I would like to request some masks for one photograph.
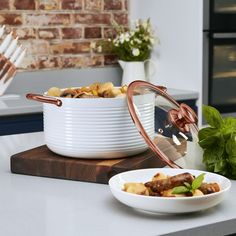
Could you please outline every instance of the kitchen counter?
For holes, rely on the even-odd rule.
[[[6,236],[73,236],[77,235],[90,236],[97,235],[128,236],[133,235],[137,236],[154,235],[190,235],[199,236],[205,235],[212,236],[232,234],[236,232],[236,203],[235,199],[236,191],[236,181],[232,181],[232,188],[228,198],[219,205],[208,210],[196,213],[177,215],[159,215],[137,211],[123,205],[113,198],[107,185],[62,180],[29,176],[19,175],[10,173],[10,156],[16,153],[39,145],[44,144],[43,132],[26,134],[3,136],[0,137],[1,154],[0,163],[0,184],[1,188],[0,201],[0,234]]]
[[[41,113],[42,111],[42,104],[38,102],[32,101],[29,100],[25,98],[25,94],[6,94],[1,97],[0,98],[0,114],[1,116],[10,115],[20,115],[24,114]],[[168,93],[176,100],[197,100],[198,98],[198,93],[193,91],[180,90],[172,89],[168,89]]]

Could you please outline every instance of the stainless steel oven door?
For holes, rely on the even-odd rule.
[[[207,96],[208,104],[213,106],[220,110],[223,113],[227,113],[236,112],[236,33],[209,33],[209,46],[208,57],[209,61],[208,66],[208,76],[206,73],[204,80],[208,82],[203,84],[208,88],[204,91],[206,99],[206,92]]]
[[[231,31],[236,30],[236,0],[210,0],[210,30],[215,31]]]
[[[214,0],[214,12],[218,14],[236,14],[236,1],[234,0]]]

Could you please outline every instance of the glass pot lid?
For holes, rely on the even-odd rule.
[[[191,108],[185,104],[178,104],[172,97],[167,94],[165,87],[153,85],[153,84],[143,81],[134,81],[129,85],[127,93],[128,108],[132,118],[138,130],[143,137],[150,148],[164,163],[173,168],[184,168],[203,169],[202,158],[202,151],[198,144],[198,139],[197,116]]]

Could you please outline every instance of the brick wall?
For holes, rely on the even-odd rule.
[[[13,29],[18,35],[22,43],[27,49],[27,55],[23,63],[22,68],[24,70],[52,69],[61,68],[101,67],[113,65],[116,63],[115,56],[99,54],[93,51],[90,47],[90,42],[100,40],[108,35],[112,28],[111,22],[114,20],[120,24],[127,25],[128,19],[127,0],[0,0],[0,25],[5,24],[8,30]]]

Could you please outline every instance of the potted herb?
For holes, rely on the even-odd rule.
[[[208,171],[214,172],[236,180],[236,118],[231,117],[223,118],[222,117],[217,109],[209,106],[203,106],[203,115],[205,119],[209,126],[200,130],[198,134],[199,138],[199,145],[203,148],[204,152],[203,157],[203,161],[205,164]]]

